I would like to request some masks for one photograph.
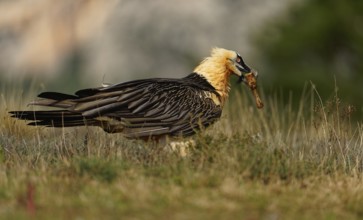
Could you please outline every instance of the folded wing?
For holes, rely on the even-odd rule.
[[[44,111],[15,111],[10,113],[15,117],[26,120],[31,120],[30,125],[39,125],[51,127],[94,126],[100,126],[106,131],[111,133],[118,132],[123,132],[126,137],[133,138],[147,138],[164,135],[177,136],[188,136],[193,134],[198,130],[209,125],[220,117],[222,109],[209,98],[211,93],[215,94],[212,88],[194,80],[190,80],[185,79],[160,79],[138,80],[102,88],[87,89],[78,91],[74,96],[65,94],[51,92],[41,93],[38,99],[30,104],[34,105],[47,106],[60,108],[62,110]]]

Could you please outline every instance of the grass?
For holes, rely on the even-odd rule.
[[[1,92],[0,121],[0,219],[179,219],[363,219],[363,213],[363,144],[363,128],[361,123],[351,119],[352,107],[341,103],[337,96],[329,101],[321,101],[314,87],[303,96],[297,109],[273,96],[264,98],[266,107],[262,110],[257,110],[246,93],[232,95],[221,120],[207,131],[195,136],[196,145],[191,148],[187,157],[181,157],[176,153],[171,153],[151,144],[126,140],[119,134],[107,134],[96,128],[57,129],[28,127],[25,123],[9,118],[7,111],[26,108],[25,104],[36,95],[31,91],[26,93],[4,87]]]

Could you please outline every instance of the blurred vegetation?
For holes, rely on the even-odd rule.
[[[363,79],[363,64],[362,60],[363,54],[363,1],[349,0],[345,1],[333,0],[308,0],[294,5],[286,16],[282,16],[277,19],[273,19],[256,38],[256,44],[262,66],[259,70],[264,73],[262,79],[265,91],[277,91],[282,90],[286,100],[288,95],[291,90],[296,101],[303,90],[304,84],[313,82],[324,100],[331,98],[335,95],[335,83],[342,101],[355,106],[357,116],[363,117],[362,111],[363,91],[362,87]]]

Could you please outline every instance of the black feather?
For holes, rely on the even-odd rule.
[[[62,93],[54,92],[43,92],[38,95],[38,97],[47,99],[58,100],[58,101],[68,99],[76,99],[79,97],[71,95]]]

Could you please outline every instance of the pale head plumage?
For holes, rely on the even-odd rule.
[[[234,51],[221,48],[213,48],[211,52],[211,56],[204,59],[194,70],[194,72],[204,77],[217,91],[220,94],[222,103],[225,101],[228,95],[230,88],[229,78],[231,74],[236,74],[234,75],[240,76],[243,74],[241,70],[246,70],[239,64],[239,60],[243,63],[242,59],[238,53]],[[248,72],[250,69],[246,66]]]

